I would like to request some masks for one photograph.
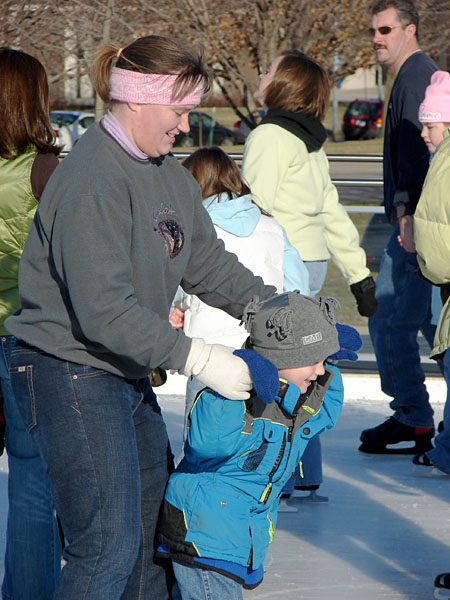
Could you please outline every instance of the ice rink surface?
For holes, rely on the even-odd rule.
[[[330,498],[328,503],[290,503],[298,508],[298,513],[280,513],[275,538],[269,550],[273,560],[260,587],[244,593],[245,600],[423,600],[433,598],[433,581],[436,574],[450,570],[450,477],[417,476],[411,471],[411,456],[368,456],[357,451],[361,429],[377,425],[391,414],[376,376],[344,375],[345,401],[343,413],[336,427],[322,436],[324,471],[324,482],[318,492]],[[165,418],[174,453],[180,450],[184,408],[184,379],[171,375],[167,384],[156,390]],[[4,455],[0,460],[0,555],[4,553],[7,504],[7,462]],[[441,418],[445,399],[445,385],[442,379],[430,378],[427,383],[437,424]]]

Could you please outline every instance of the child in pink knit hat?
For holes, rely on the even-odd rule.
[[[450,74],[443,71],[437,71],[432,76],[425,93],[425,98],[419,109],[419,120],[423,125],[422,136],[430,151],[434,153],[414,217],[414,233],[419,267],[424,277],[439,287],[443,305],[436,330],[431,357],[443,361],[444,376],[447,384],[447,396],[443,419],[438,428],[439,434],[434,438],[435,447],[423,454],[416,455],[413,459],[413,464],[416,474],[425,473],[442,477],[450,477],[450,292],[450,103]],[[435,597],[444,600],[450,600],[450,573],[440,573],[435,580]]]
[[[450,126],[450,73],[443,71],[438,71],[432,74],[430,85],[426,88],[424,100],[419,108],[419,120],[423,126],[421,135],[430,151],[434,153],[438,145],[443,141],[444,133]]]

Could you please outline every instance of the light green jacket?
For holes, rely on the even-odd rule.
[[[10,335],[3,325],[5,319],[16,311],[20,306],[18,287],[18,276],[19,262],[35,212],[38,203],[32,192],[31,181],[31,171],[33,163],[37,155],[37,150],[32,149],[12,160],[0,159],[0,335]]]
[[[424,276],[434,283],[439,284],[450,283],[450,128],[444,134],[444,139],[438,147],[431,163],[414,216],[414,234],[419,266]],[[435,336],[433,349],[431,353],[432,357],[444,352],[450,345],[450,298],[442,309]]]
[[[268,123],[260,125],[250,133],[245,145],[243,161],[243,175],[251,190],[254,201],[277,220],[286,230],[289,241],[298,251],[304,261],[328,260],[331,256],[347,280],[349,284],[358,282],[371,275],[366,266],[366,254],[359,244],[359,233],[340,202],[337,191],[330,178],[328,160],[323,149],[309,153],[304,142],[293,134],[277,125]]]

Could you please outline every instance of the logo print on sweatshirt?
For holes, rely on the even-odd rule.
[[[172,219],[168,219],[158,223],[158,228],[163,240],[166,254],[170,258],[176,257],[182,250],[184,243],[184,233],[182,228],[178,222]]]
[[[182,250],[184,243],[184,232],[182,227],[175,216],[175,210],[166,206],[161,203],[160,208],[153,210],[153,217],[157,224],[158,230],[163,240],[166,255],[170,258],[176,257]]]

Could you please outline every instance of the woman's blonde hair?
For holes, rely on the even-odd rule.
[[[212,73],[206,64],[203,54],[200,52],[196,54],[188,50],[175,41],[160,36],[150,35],[136,40],[122,49],[112,45],[105,46],[97,53],[93,69],[94,82],[96,90],[105,103],[110,104],[109,81],[113,61],[117,59],[115,66],[119,68],[146,74],[169,74],[178,75],[174,88],[174,100],[181,99],[203,82],[204,93],[208,92],[212,85]]]
[[[302,52],[295,50],[289,50],[281,53],[282,59],[278,65],[273,78],[265,90],[264,102],[269,110],[282,109],[293,112],[302,111],[323,120],[329,104],[330,92],[330,83],[326,69],[316,61]]]

